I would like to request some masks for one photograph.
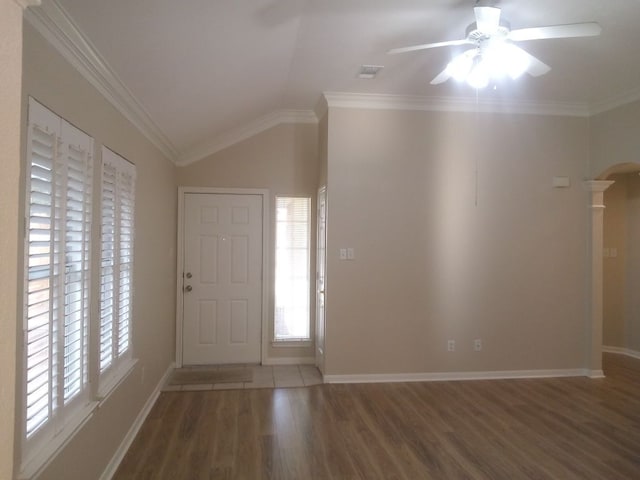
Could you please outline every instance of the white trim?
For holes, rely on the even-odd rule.
[[[524,370],[502,371],[458,372],[409,373],[401,374],[363,374],[341,375],[324,375],[324,383],[385,383],[408,382],[450,381],[479,380],[513,379],[532,378],[547,378],[591,376],[592,372],[585,369],[561,369],[559,370]]]
[[[317,102],[313,110],[315,114],[318,119],[318,121],[324,117],[328,111],[328,106],[327,102],[326,97],[325,95],[321,95],[319,100]]]
[[[626,105],[640,100],[640,88],[636,88],[618,95],[616,95],[602,101],[597,101],[590,104],[590,114],[593,116],[608,111],[612,110],[618,107]]]
[[[171,363],[168,368],[141,410],[118,448],[100,477],[100,480],[109,480],[112,478],[129,448],[156,402],[162,390],[170,375],[175,368],[175,363]]]
[[[599,180],[589,180],[583,182],[583,186],[588,192],[592,192],[601,193],[605,191],[612,185],[616,182],[615,181]],[[601,208],[605,208],[605,205],[599,204],[593,204],[592,207]]]
[[[603,346],[602,351],[606,353],[610,353],[619,354],[638,359],[640,359],[640,351],[629,349],[624,347],[608,346]]]
[[[329,107],[387,110],[403,110],[449,112],[484,112],[510,114],[549,115],[556,116],[589,117],[589,109],[587,103],[555,102],[499,101],[486,99],[466,98],[436,97],[378,94],[325,92],[324,96]]]
[[[315,365],[315,357],[269,357],[264,359],[262,364],[266,366],[276,366],[299,365]]]
[[[24,15],[25,19],[42,34],[49,43],[92,85],[154,145],[171,160],[175,161],[177,151],[166,136],[156,124],[139,101],[135,97],[108,64],[101,56],[95,47],[81,31],[64,9],[60,6],[56,0],[50,0],[36,8],[26,9]]]
[[[268,341],[268,319],[270,275],[269,270],[269,239],[270,225],[269,221],[270,201],[269,191],[265,189],[236,188],[198,187],[179,186],[178,191],[178,221],[176,289],[176,365],[179,369],[183,364],[182,332],[183,324],[183,292],[182,288],[183,282],[182,273],[184,269],[184,196],[189,193],[204,194],[262,195],[262,213],[263,217],[262,234],[262,301],[261,342],[261,361],[264,365],[267,353]]]
[[[100,402],[100,406],[107,400],[113,391],[130,375],[138,361],[138,358],[128,358],[123,361],[118,363],[113,370],[103,377],[101,375],[100,383],[98,388],[97,397]]]
[[[181,154],[177,159],[176,164],[179,166],[186,166],[203,159],[237,143],[241,141],[252,137],[273,127],[283,124],[318,124],[318,119],[313,111],[309,110],[277,110],[252,121],[247,124],[220,134],[214,139],[195,146],[195,147]]]
[[[302,339],[300,340],[271,340],[271,346],[277,349],[280,348],[307,348],[313,346],[313,339]]]
[[[598,379],[605,378],[605,375],[603,370],[588,370],[587,376],[591,379]]]
[[[41,4],[41,0],[15,0],[17,4],[25,10],[29,7],[36,6],[40,6]]]

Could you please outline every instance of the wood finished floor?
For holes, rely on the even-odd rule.
[[[162,392],[113,479],[274,479],[278,480],[333,479],[640,479],[640,360],[609,354],[605,355],[605,379],[592,380],[583,378],[342,385],[321,385],[305,388],[234,390],[198,392]]]

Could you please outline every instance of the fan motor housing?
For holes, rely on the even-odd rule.
[[[497,39],[502,39],[506,38],[511,30],[510,22],[504,20],[500,20],[500,24],[494,33],[489,33],[480,31],[477,26],[477,23],[475,22],[469,25],[466,30],[466,38],[471,41],[475,42],[479,42],[490,38]]]

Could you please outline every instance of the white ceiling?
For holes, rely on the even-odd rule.
[[[56,0],[80,32],[145,111],[175,153],[175,159],[185,158],[220,138],[278,110],[313,110],[324,91],[456,98],[476,96],[470,88],[450,81],[437,87],[429,84],[458,50],[454,47],[390,56],[385,52],[392,47],[464,38],[464,28],[473,21],[474,0]],[[535,79],[527,76],[481,92],[483,98],[532,102],[595,105],[640,92],[640,1],[634,0],[504,0],[495,2],[514,28],[592,21],[600,23],[603,29],[601,37],[524,42],[519,45],[552,67],[551,73]],[[385,65],[375,81],[356,78],[361,64]]]

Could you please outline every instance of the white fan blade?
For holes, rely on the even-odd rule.
[[[551,70],[551,67],[546,64],[534,56],[517,46],[513,45],[513,47],[519,50],[525,56],[526,56],[529,62],[529,66],[526,71],[532,76],[536,77],[541,76],[547,73]]]
[[[539,27],[512,30],[509,34],[508,39],[515,41],[521,41],[545,39],[583,37],[596,36],[600,35],[602,28],[598,23],[592,22],[582,23]]]
[[[490,35],[496,32],[499,26],[501,11],[498,7],[474,7],[477,29],[481,32]]]
[[[466,39],[458,40],[433,43],[417,45],[407,47],[395,48],[388,51],[387,54],[395,54],[404,53],[421,50],[440,47],[447,46],[455,46],[467,44],[474,44]]]
[[[448,72],[448,68],[445,68],[442,72],[435,77],[430,83],[432,85],[437,85],[445,82],[451,78],[451,76]]]

